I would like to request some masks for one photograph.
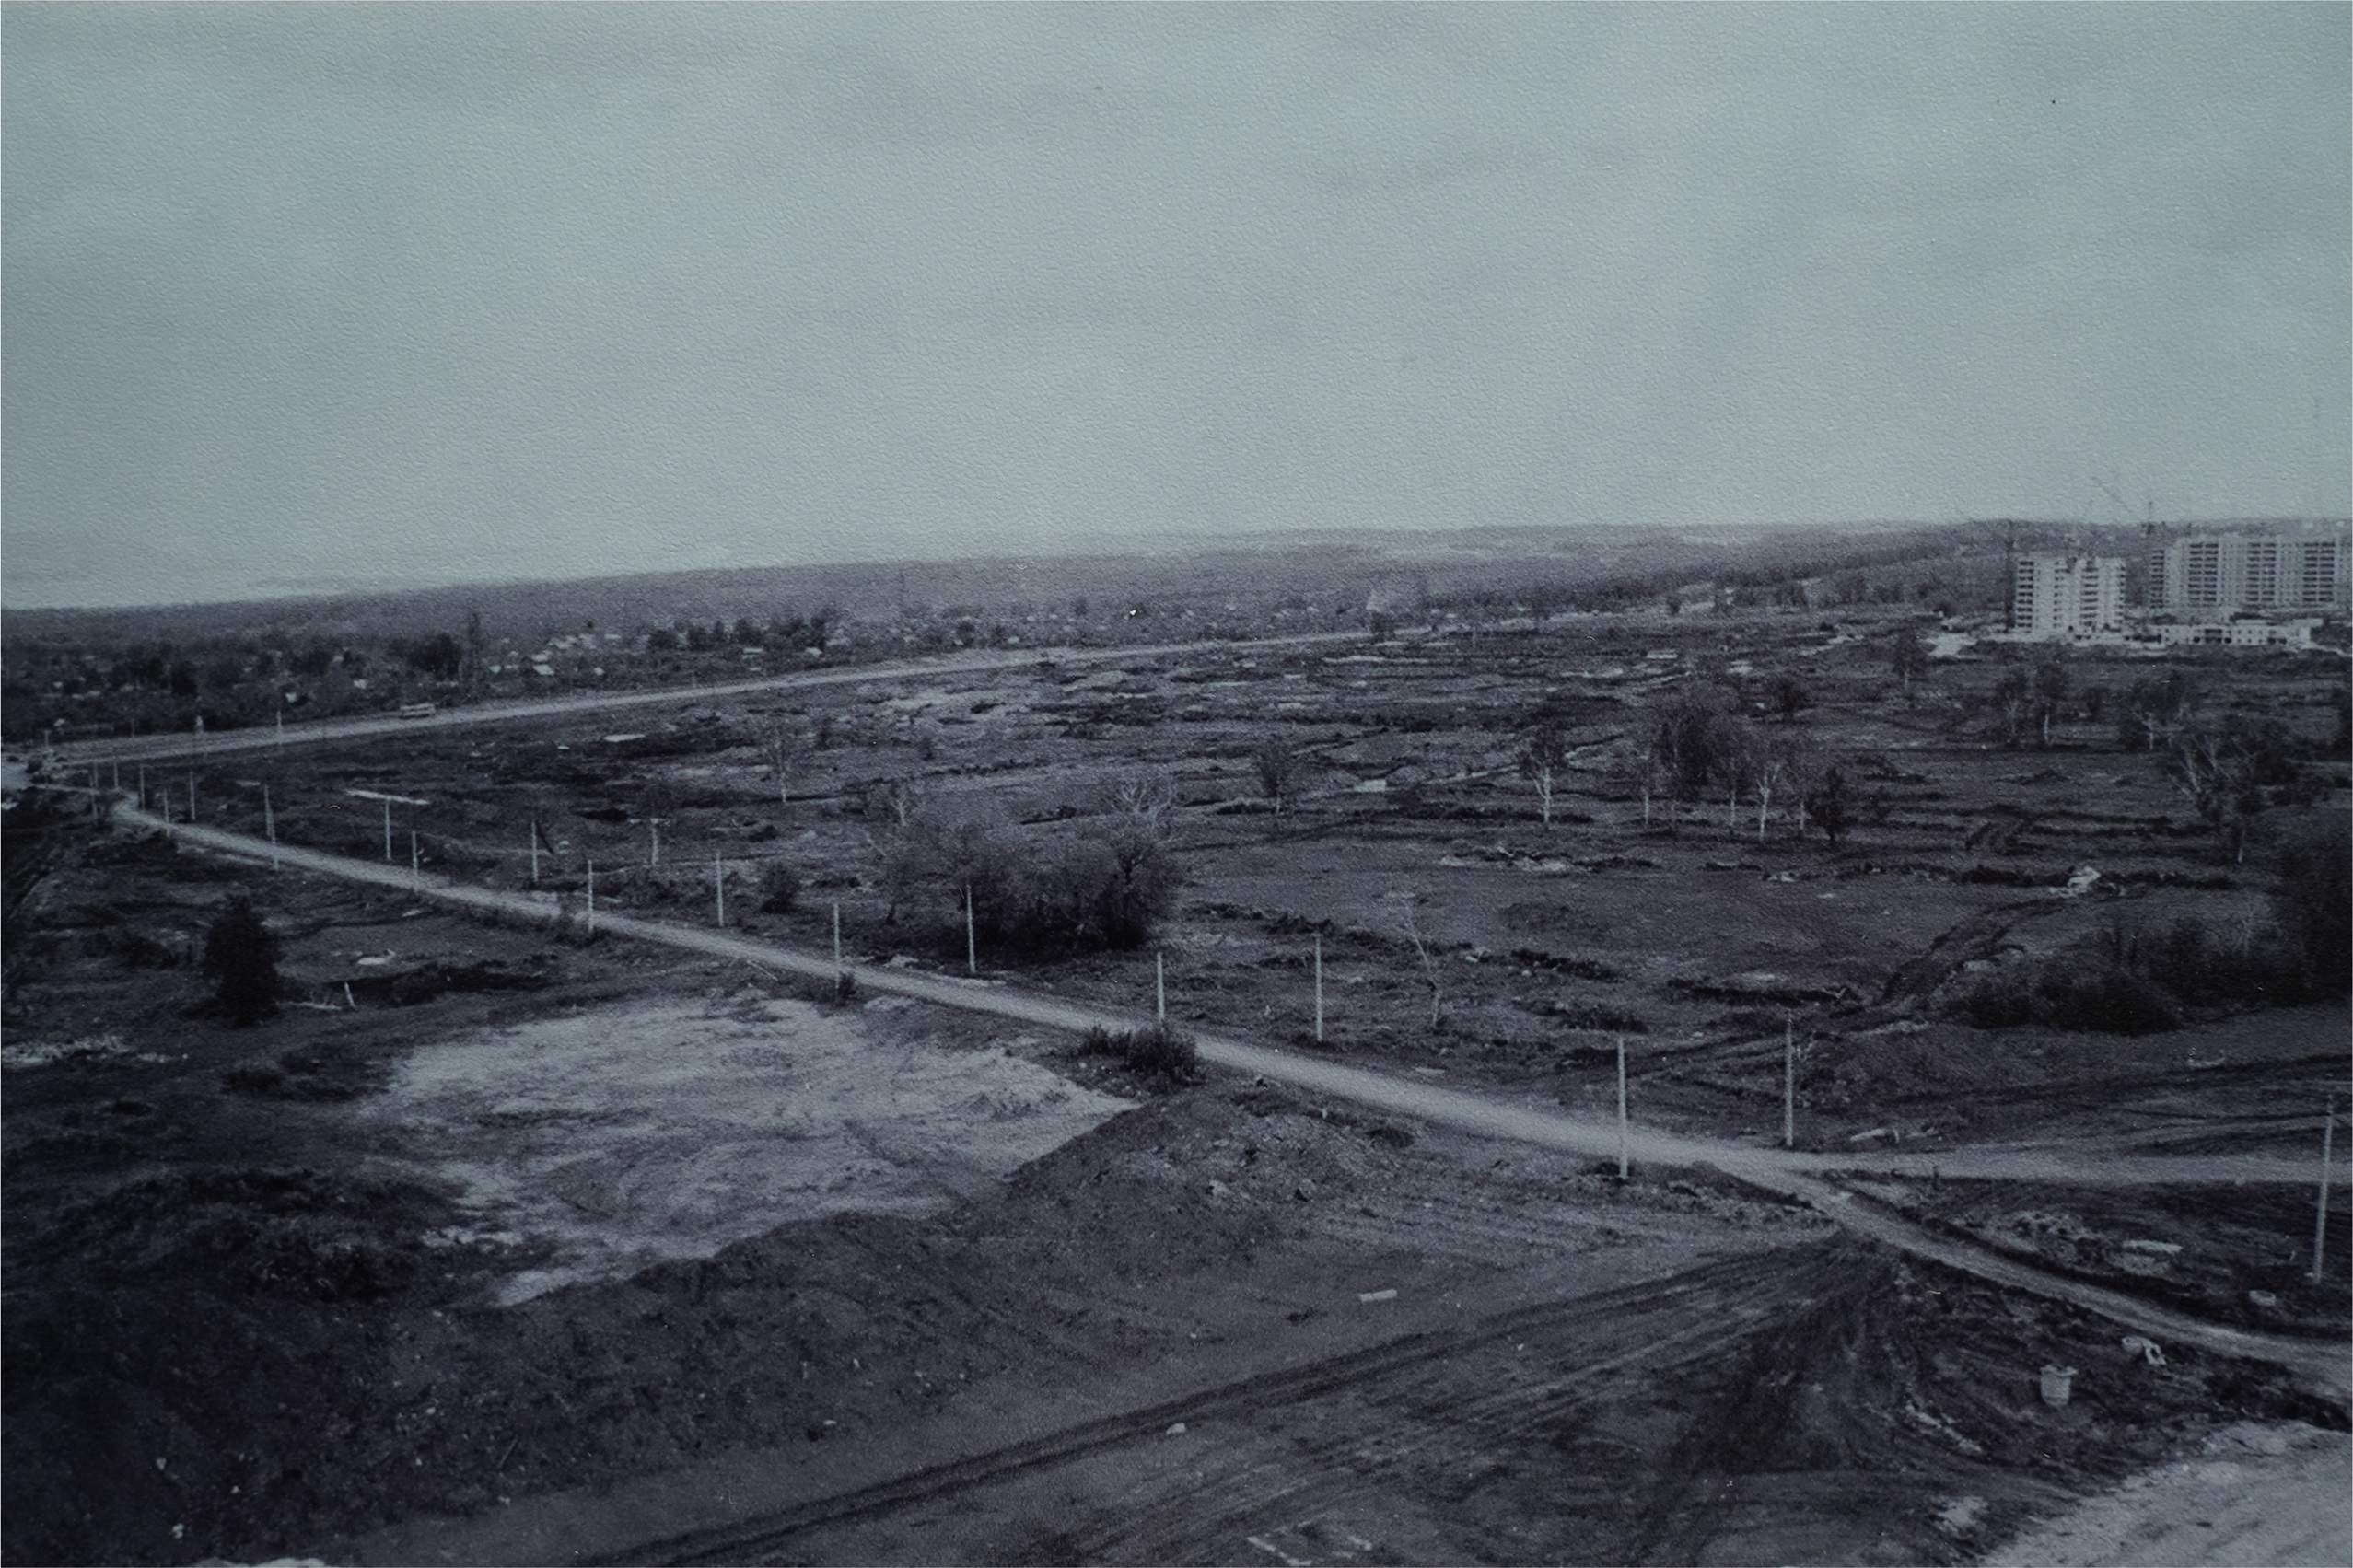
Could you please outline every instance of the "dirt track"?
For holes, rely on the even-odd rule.
[[[2109,1375],[2066,1412],[2014,1403],[2015,1367],[2029,1345],[2009,1339],[1997,1293],[1920,1273],[1852,1244],[1790,1239],[1674,1272],[1435,1320],[1367,1345],[1225,1380],[982,1450],[953,1447],[862,1476],[785,1451],[739,1455],[597,1493],[546,1494],[467,1521],[415,1520],[339,1549],[352,1562],[1710,1562],[1955,1561],[2067,1501],[2049,1461],[2114,1478],[2135,1462],[2117,1449],[2119,1407],[2087,1408],[2088,1400],[2210,1399],[2203,1380],[2169,1370]],[[2078,1356],[2105,1337],[2089,1323]]]
[[[810,1535],[1064,1466],[1098,1462],[1142,1473],[1138,1504],[1069,1520],[1062,1548],[1076,1560],[1157,1562],[1214,1562],[1295,1524],[1339,1513],[1371,1522],[1389,1509],[1379,1494],[1392,1477],[1474,1466],[1488,1450],[1526,1440],[1609,1386],[1627,1387],[1721,1356],[1765,1320],[1796,1306],[1805,1282],[1761,1259],[1745,1258],[1590,1296],[1513,1310],[1458,1330],[1411,1334],[1368,1350],[1224,1387],[737,1526],[637,1545],[614,1562],[757,1562],[808,1551]],[[1501,1356],[1542,1370],[1497,1389],[1463,1365]],[[1662,1335],[1651,1316],[1665,1303],[1691,1322]]]
[[[1629,1131],[1629,1155],[1643,1164],[1710,1167],[1806,1203],[1861,1236],[1998,1283],[2073,1304],[2143,1332],[2289,1368],[2340,1404],[2353,1389],[2353,1349],[2204,1323],[2128,1295],[2066,1278],[1911,1223],[1822,1180],[1828,1171],[1920,1173],[1918,1157],[1822,1156],[1698,1139],[1637,1128]],[[1599,1158],[1615,1154],[1617,1132],[1612,1124],[1568,1115],[1543,1102],[1513,1104],[1206,1034],[1198,1041],[1204,1061],[1471,1132]],[[1966,1158],[1939,1156],[1947,1175],[2180,1185],[2198,1182],[2308,1181],[2313,1173],[2301,1162],[2238,1156],[2141,1156],[2131,1161],[2046,1149],[1976,1150]],[[529,898],[402,872],[398,869],[160,819],[118,804],[116,820],[169,832],[182,843],[375,886],[403,889],[504,918],[547,922],[555,912]],[[1137,1019],[1017,993],[1001,985],[862,968],[859,983],[868,989],[1075,1032],[1134,1027]],[[830,961],[769,943],[598,912],[595,933],[654,942],[823,981],[834,973]]]
[[[1361,633],[1317,633],[1245,642],[1192,643],[973,654],[833,668],[712,684],[487,703],[441,711],[421,720],[382,716],[301,723],[285,730],[259,728],[207,735],[172,734],[70,743],[53,749],[58,761],[66,768],[197,753],[213,756],[512,723],[635,707],[705,702],[749,694],[1031,668],[1043,661],[1064,666],[1140,660],[1211,647],[1226,653],[1364,641]]]

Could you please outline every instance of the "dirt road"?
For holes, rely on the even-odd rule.
[[[1812,1207],[1859,1235],[2001,1284],[2066,1301],[2160,1339],[2288,1367],[2340,1402],[2353,1390],[2353,1349],[2207,1324],[2134,1297],[2033,1268],[2010,1257],[1921,1227],[1824,1179],[1835,1172],[1924,1174],[1920,1156],[1820,1156],[1689,1137],[1637,1126],[1626,1130],[1628,1154],[1640,1164],[1712,1167]],[[1219,1037],[1199,1036],[1201,1059],[1227,1068],[1478,1134],[1597,1159],[1614,1156],[1620,1136],[1613,1123],[1572,1115],[1544,1101],[1515,1103]],[[1983,1148],[1937,1159],[1948,1175],[2051,1181],[2189,1183],[2312,1180],[2305,1163],[2254,1156],[2103,1157],[2096,1151]],[[171,823],[119,805],[117,821],[169,832],[178,842],[244,858],[398,890],[511,919],[551,922],[557,912],[526,897],[196,826]],[[1017,992],[999,984],[859,967],[862,988],[1072,1032],[1135,1028],[1141,1019]],[[596,934],[651,942],[824,981],[835,973],[831,961],[767,942],[600,912],[593,916]]]
[[[831,668],[711,684],[490,703],[441,711],[418,720],[387,715],[302,723],[285,729],[257,728],[206,735],[176,733],[69,743],[53,749],[58,763],[66,768],[188,755],[223,756],[289,746],[315,746],[374,738],[522,722],[638,707],[707,702],[724,698],[889,680],[970,674],[1035,667],[1043,662],[1066,666],[1114,663],[1210,650],[1231,653],[1364,641],[1362,633],[1324,633],[1241,642],[1203,642],[1098,648],[1031,649],[1009,653],[979,653]]]

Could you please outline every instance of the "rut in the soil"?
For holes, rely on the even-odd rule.
[[[1299,1448],[1317,1469],[1336,1469],[1345,1481],[1487,1440],[1526,1435],[1580,1383],[1608,1375],[1705,1358],[1721,1350],[1726,1336],[1763,1317],[1773,1298],[1795,1289],[1756,1259],[1744,1257],[1567,1302],[1518,1308],[1455,1331],[1415,1333],[1357,1352],[1251,1378],[718,1530],[636,1546],[612,1560],[697,1562],[763,1561],[813,1530],[855,1524],[892,1511],[948,1499],[1045,1468],[1074,1463],[1163,1434],[1173,1423],[1248,1423],[1324,1400],[1368,1400],[1393,1409],[1405,1423],[1364,1436],[1303,1434]],[[1130,1501],[1116,1516],[1057,1533],[1082,1560],[1192,1561],[1194,1548],[1251,1526],[1264,1504],[1250,1476],[1214,1461],[1177,1493]],[[1515,1356],[1531,1348],[1557,1365],[1555,1373],[1541,1384],[1484,1389],[1464,1388],[1463,1365],[1495,1357],[1501,1347]],[[1661,1302],[1698,1320],[1662,1335],[1655,1315]],[[1296,1479],[1274,1483],[1273,1495],[1294,1497],[1303,1489]]]
[[[2280,1379],[2184,1355],[2167,1368],[2117,1371],[2110,1330],[2093,1319],[1846,1240],[1715,1263],[1639,1287],[1528,1309],[1217,1390],[728,1529],[636,1550],[635,1556],[693,1562],[989,1561],[1104,1562],[1436,1560],[1628,1563],[1825,1558],[1956,1562],[2001,1527],[2156,1453],[2181,1423],[2219,1409],[2282,1408],[2293,1399]],[[2054,1357],[2092,1367],[2072,1411],[2051,1411],[2035,1399],[2034,1371]],[[1989,1500],[1975,1535],[1939,1528],[1939,1506],[1963,1494]]]

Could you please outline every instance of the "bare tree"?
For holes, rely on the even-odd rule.
[[[1637,792],[1642,803],[1644,827],[1652,825],[1654,796],[1660,792],[1664,776],[1654,733],[1644,733],[1625,738],[1615,748],[1610,774],[1614,784]]]
[[[1108,788],[1108,810],[1158,834],[1164,833],[1176,803],[1174,786],[1166,773],[1137,769],[1116,775]]]
[[[1740,798],[1744,791],[1752,789],[1764,749],[1759,738],[1746,725],[1730,719],[1721,725],[1711,744],[1710,771],[1728,789],[1727,830],[1737,832]]]
[[[1927,675],[1929,666],[1928,650],[1916,627],[1907,625],[1898,631],[1890,647],[1890,663],[1900,681],[1907,704],[1912,701],[1913,681]]]
[[[1434,1031],[1443,1024],[1443,994],[1440,972],[1418,918],[1417,910],[1423,900],[1418,892],[1407,889],[1388,896],[1400,906],[1400,927],[1417,955],[1425,982],[1430,993],[1430,1027]]]
[[[469,610],[467,616],[465,633],[465,652],[463,667],[470,690],[479,688],[484,677],[484,652],[486,638],[481,615],[478,610]]]
[[[1498,588],[1489,586],[1476,588],[1465,597],[1471,614],[1471,647],[1474,653],[1477,650],[1481,635],[1489,621],[1497,617],[1498,613],[1508,602],[1507,598]]]
[[[1765,841],[1772,799],[1777,795],[1794,797],[1798,804],[1799,832],[1804,832],[1805,796],[1817,782],[1818,769],[1813,752],[1799,736],[1760,738],[1752,762],[1751,784],[1758,800],[1758,839]]]
[[[878,784],[869,791],[868,812],[881,817],[892,827],[903,830],[915,819],[928,797],[928,790],[920,779],[905,778]]]
[[[2276,806],[2307,804],[2323,791],[2320,781],[2298,762],[2294,737],[2278,721],[2233,714],[2218,724],[2184,723],[2171,738],[2165,763],[2166,775],[2219,837],[2222,850],[2235,863],[2243,863],[2250,826],[2262,812]]]
[[[2070,688],[2070,674],[2061,655],[2056,653],[2037,666],[2033,678],[2036,718],[2041,747],[2047,749],[2051,743],[2053,724]]]
[[[1566,765],[1567,749],[1565,736],[1557,724],[1546,719],[1524,733],[1516,759],[1519,772],[1532,783],[1539,796],[1543,823],[1548,830],[1552,827],[1554,804],[1558,779]]]
[[[2012,668],[1998,679],[1990,694],[1997,714],[2003,743],[2006,748],[2018,749],[2023,738],[2033,727],[2033,683],[2027,672]]]
[[[872,785],[868,796],[868,819],[881,822],[881,831],[870,834],[876,842],[883,884],[888,895],[885,923],[896,923],[901,906],[918,891],[940,858],[925,814],[927,793],[919,780],[903,778]]]
[[[761,732],[759,743],[763,758],[776,786],[780,804],[789,804],[790,774],[801,752],[803,741],[797,728],[782,718],[770,720]]]
[[[1545,579],[1530,585],[1521,595],[1536,629],[1541,630],[1553,615],[1562,609],[1567,599],[1567,591],[1562,584]]]

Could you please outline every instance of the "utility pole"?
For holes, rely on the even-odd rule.
[[[832,906],[832,921],[833,955],[838,974],[845,971],[844,968],[839,902],[835,900]]]
[[[275,828],[274,809],[270,787],[265,782],[263,785],[264,802],[265,830],[273,850],[272,863],[274,870],[279,867],[279,858],[277,853],[278,841]]]
[[[1323,981],[1320,931],[1314,935],[1313,968],[1314,988],[1314,1039],[1319,1045],[1324,1041]]]
[[[1623,1034],[1616,1037],[1616,1070],[1618,1150],[1618,1178],[1623,1183],[1630,1175],[1625,1043]]]
[[[649,819],[650,845],[648,865],[649,868],[658,867],[659,849],[658,828],[658,819]]]
[[[394,855],[394,844],[390,799],[382,802],[384,842],[384,858],[387,863],[392,862]]]
[[[724,865],[720,854],[715,850],[714,862],[716,912],[716,923],[722,929],[726,924],[726,914],[724,894]]]
[[[595,896],[594,865],[592,858],[587,862],[586,935],[594,937]]]
[[[197,819],[197,806],[196,775],[192,770],[189,775],[190,820],[192,825]]]
[[[410,833],[412,854],[412,892],[421,891],[421,854],[417,833],[413,829]]]
[[[1164,962],[1164,952],[1156,948],[1156,1020],[1164,1027],[1166,1019]]]
[[[2333,1152],[2333,1135],[2336,1114],[2333,1094],[2324,1104],[2324,1136],[2314,1225],[2311,1280],[2317,1284],[2323,1277],[2326,1224],[2329,1205],[2329,1187]]]
[[[137,783],[140,809],[145,810],[150,807],[144,765],[137,768]]]
[[[965,891],[968,961],[968,975],[977,976],[976,954],[976,936],[972,887],[968,882]]]
[[[1783,1144],[1785,1148],[1794,1148],[1794,1109],[1795,1059],[1793,1022],[1785,1016],[1785,1050]]]

